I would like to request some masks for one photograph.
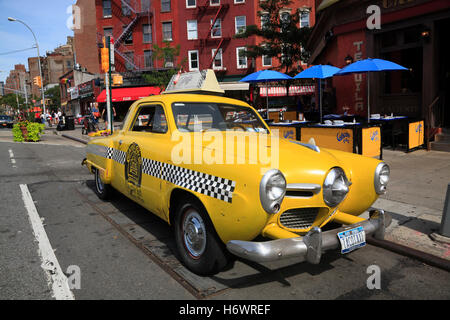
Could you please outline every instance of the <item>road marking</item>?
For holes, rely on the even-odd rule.
[[[51,287],[53,292],[53,297],[57,300],[74,300],[75,298],[69,287],[68,280],[61,268],[52,248],[44,228],[40,217],[35,206],[28,188],[26,184],[21,184],[20,186],[22,193],[22,198],[24,202],[33,231],[34,235],[39,247],[38,252],[41,258],[42,262],[41,266],[44,270],[46,274],[49,287]]]
[[[14,155],[12,149],[7,150],[9,151],[9,154],[10,158],[14,158]]]
[[[12,166],[13,168],[17,168],[18,167],[14,164],[16,164],[16,160],[14,158],[14,154],[12,150],[12,149],[7,150],[9,151],[9,155],[11,159]]]

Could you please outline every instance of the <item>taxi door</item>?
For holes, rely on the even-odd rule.
[[[170,139],[166,118],[166,114],[162,104],[151,102],[153,103],[142,103],[138,108],[130,128],[117,138],[118,151],[117,158],[114,162],[114,168],[118,178],[117,186],[119,190],[152,212],[164,219],[166,218],[162,211],[162,198],[160,194],[161,188],[161,176],[162,164],[165,159],[164,155]]]

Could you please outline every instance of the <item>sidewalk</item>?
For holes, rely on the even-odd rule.
[[[447,187],[450,182],[450,153],[446,152],[419,150],[409,153],[401,151],[383,150],[384,161],[389,164],[391,171],[391,177],[387,194],[382,196],[373,204],[373,208],[382,209],[392,216],[392,222],[386,231],[385,242],[374,241],[373,243],[407,255],[411,255],[426,262],[431,263],[434,257],[438,259],[437,263],[450,271],[450,244],[434,241],[429,235],[439,233]],[[81,134],[81,127],[73,131],[63,131],[58,133],[67,138],[86,143],[93,138]],[[368,211],[362,216],[368,219]]]

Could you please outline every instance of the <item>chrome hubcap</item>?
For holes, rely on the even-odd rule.
[[[184,214],[183,228],[182,233],[183,231],[184,244],[190,255],[194,258],[198,258],[202,255],[205,250],[206,246],[206,228],[203,220],[199,214],[194,209],[190,209]]]

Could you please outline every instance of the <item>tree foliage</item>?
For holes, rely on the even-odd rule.
[[[60,108],[61,101],[60,88],[59,86],[55,86],[45,91],[45,95],[46,99],[50,99],[51,100],[50,105],[46,106],[51,109],[56,109]]]
[[[257,13],[263,22],[263,26],[249,25],[244,32],[234,36],[237,38],[247,38],[251,36],[257,36],[262,38],[262,42],[257,45],[247,45],[247,57],[251,58],[260,57],[264,55],[272,58],[276,58],[279,62],[279,67],[275,68],[286,73],[297,74],[298,70],[296,64],[309,58],[309,52],[304,49],[311,32],[311,27],[299,27],[300,17],[301,13],[306,12],[306,9],[289,10],[289,6],[293,2],[289,0],[268,0],[259,2],[261,10]]]
[[[143,76],[146,81],[150,84],[158,87],[162,90],[164,90],[168,84],[174,74],[176,74],[181,67],[184,62],[184,60],[177,64],[176,63],[180,54],[180,44],[174,47],[170,46],[170,42],[164,40],[164,45],[160,47],[156,44],[153,45],[153,52],[152,59],[164,61],[166,66],[166,62],[172,62],[172,67],[166,67],[162,69],[153,71]]]

